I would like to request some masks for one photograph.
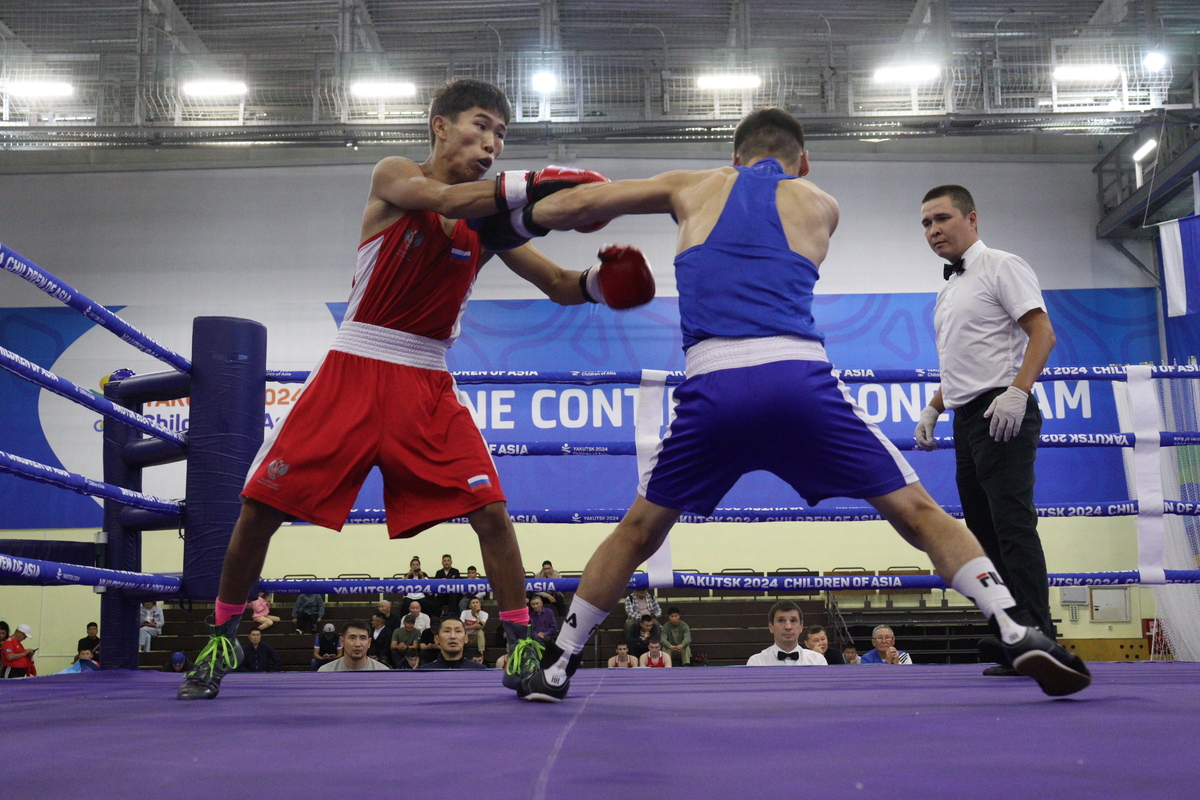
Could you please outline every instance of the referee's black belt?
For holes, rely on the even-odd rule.
[[[956,417],[961,416],[964,420],[968,419],[978,413],[985,411],[994,399],[1006,391],[1008,387],[1001,387],[990,389],[981,394],[962,406],[954,409]]]

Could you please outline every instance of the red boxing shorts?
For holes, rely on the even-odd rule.
[[[443,521],[468,514],[488,504],[505,500],[487,445],[467,409],[456,399],[452,377],[447,371],[418,368],[331,349],[313,373],[297,402],[257,455],[242,494],[309,522],[340,531],[372,466],[378,466],[382,472],[388,532],[391,538],[407,538]]]

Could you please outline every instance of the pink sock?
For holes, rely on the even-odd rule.
[[[219,627],[223,625],[230,619],[234,617],[239,616],[243,613],[246,607],[246,603],[238,604],[231,604],[225,603],[218,599],[215,608],[215,625]]]
[[[499,612],[499,617],[502,622],[511,622],[515,624],[521,624],[526,625],[530,624],[529,607],[523,607],[516,610]]]

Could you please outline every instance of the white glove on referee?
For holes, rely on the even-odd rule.
[[[1010,386],[1005,392],[994,399],[983,416],[991,419],[989,432],[995,441],[1008,441],[1019,432],[1026,411],[1029,394],[1014,386]]]
[[[941,412],[931,405],[927,405],[921,412],[920,419],[914,431],[914,437],[919,448],[926,451],[936,450],[936,444],[934,440],[934,431]]]

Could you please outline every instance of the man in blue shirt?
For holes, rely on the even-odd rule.
[[[634,569],[656,552],[683,511],[707,516],[744,473],[766,469],[790,484],[809,505],[837,496],[866,499],[913,545],[926,552],[947,583],[975,602],[987,617],[1019,672],[1035,678],[1049,695],[1071,694],[1088,686],[1091,677],[1082,661],[1041,634],[1014,621],[1008,612],[1017,605],[975,537],[934,502],[902,455],[853,401],[830,364],[812,313],[814,287],[840,214],[835,199],[802,177],[810,171],[802,127],[793,116],[775,107],[748,114],[735,131],[732,167],[668,172],[649,179],[597,183],[559,191],[512,215],[513,229],[532,235],[592,227],[624,214],[670,213],[679,225],[675,265],[687,379],[675,390],[676,416],[638,487],[638,495],[622,521],[591,558],[556,642],[546,646],[541,669],[523,679],[519,694],[529,700],[557,702],[564,698],[586,641],[616,603]]]
[[[895,636],[893,631],[889,626],[879,625],[874,628],[872,634],[872,642],[875,647],[860,658],[859,664],[886,664],[909,665],[913,663],[910,656],[907,652],[898,650],[895,646]]]

